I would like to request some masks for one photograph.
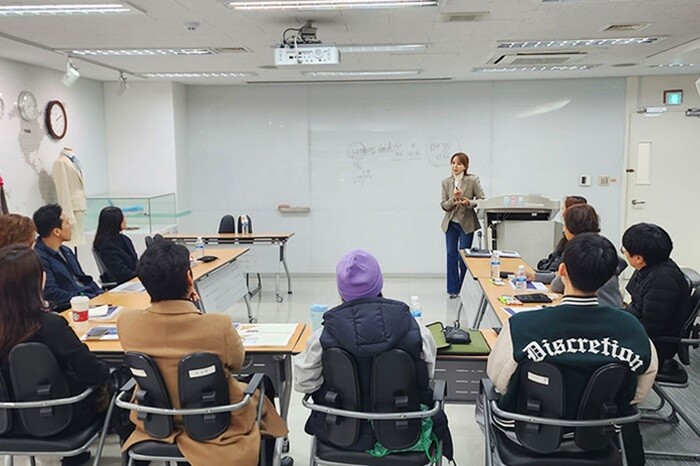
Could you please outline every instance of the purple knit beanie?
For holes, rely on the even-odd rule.
[[[355,249],[346,254],[339,262],[336,267],[337,285],[338,291],[343,301],[349,301],[361,298],[378,296],[381,292],[383,284],[383,279],[379,264],[374,256],[368,252],[360,249]]]

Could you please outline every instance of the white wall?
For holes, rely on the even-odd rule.
[[[35,209],[48,202],[55,202],[55,190],[51,177],[51,168],[62,147],[72,147],[78,155],[84,170],[87,195],[106,191],[108,182],[105,135],[104,103],[102,96],[102,83],[87,79],[79,79],[72,88],[66,88],[60,83],[61,73],[57,71],[0,59],[0,91],[6,107],[5,114],[0,120],[0,145],[1,149],[0,173],[3,177],[10,210],[30,217]],[[46,133],[43,110],[50,99],[64,102],[67,113],[68,125],[67,134],[63,140],[55,141]],[[17,108],[17,97],[22,90],[29,90],[34,94],[42,111],[41,116],[29,124],[20,118]]]
[[[578,187],[578,175],[621,177],[624,150],[625,88],[624,79],[603,79],[480,83],[382,84],[351,84],[304,86],[187,86],[189,172],[191,176],[192,215],[181,223],[181,231],[214,231],[222,214],[251,214],[257,231],[296,231],[288,250],[292,272],[331,273],[339,255],[353,247],[366,247],[377,254],[386,273],[443,273],[444,237],[440,230],[439,181],[449,175],[448,161],[452,151],[463,150],[472,157],[471,171],[480,176],[488,195],[535,192],[557,199],[571,193],[588,196],[603,218],[603,232],[616,242],[620,232],[620,185]],[[293,216],[278,213],[277,204],[310,205],[311,214]],[[358,144],[368,153],[359,158],[352,154]],[[445,147],[445,154],[433,151],[434,147]]]
[[[102,194],[137,196],[175,192],[177,188],[176,165],[175,115],[173,83],[131,83],[130,88],[121,96],[117,95],[119,83],[104,83],[103,89],[105,109],[107,152],[109,172],[109,189]]]

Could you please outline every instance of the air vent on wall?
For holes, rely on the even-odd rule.
[[[620,32],[639,31],[648,27],[653,23],[621,23],[619,24],[612,24],[604,28],[602,31],[609,32]]]
[[[476,22],[484,20],[489,13],[488,11],[483,11],[479,12],[457,12],[441,13],[439,16],[439,21],[442,22],[452,23],[453,22]]]
[[[246,53],[250,52],[247,48],[243,47],[220,47],[218,48],[214,48],[215,52],[221,54]]]
[[[524,66],[547,65],[557,65],[575,62],[588,55],[584,52],[554,52],[552,53],[519,53],[503,55],[498,56],[492,63],[496,65],[505,66]]]

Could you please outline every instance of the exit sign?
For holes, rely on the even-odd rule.
[[[667,105],[681,105],[683,98],[683,90],[665,90],[664,93],[664,103]]]

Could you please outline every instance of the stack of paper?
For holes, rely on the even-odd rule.
[[[504,307],[503,310],[509,314],[511,316],[521,312],[528,311],[533,311],[543,309],[543,307],[541,306],[534,306],[532,307]]]
[[[110,320],[114,318],[123,310],[123,306],[118,306],[102,305],[89,309],[89,320]]]
[[[119,292],[132,293],[142,292],[146,291],[140,281],[130,281],[122,284],[109,291],[114,292]]]
[[[296,329],[297,324],[245,324],[235,323],[234,326],[241,337],[243,341],[244,346],[248,347],[255,346],[286,346],[294,333]]]

